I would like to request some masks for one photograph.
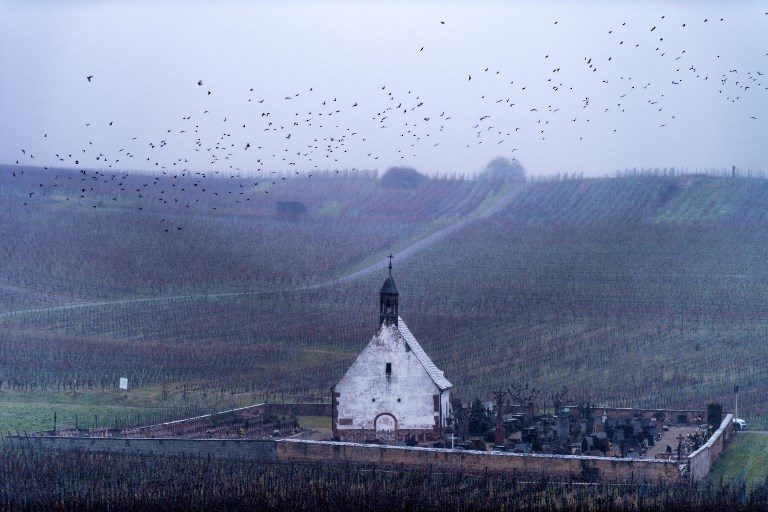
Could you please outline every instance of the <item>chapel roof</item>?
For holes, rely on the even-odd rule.
[[[414,355],[440,390],[446,390],[452,388],[453,384],[445,377],[444,372],[437,368],[437,367],[429,357],[420,345],[405,323],[402,318],[398,317],[398,322],[397,329],[403,337]]]

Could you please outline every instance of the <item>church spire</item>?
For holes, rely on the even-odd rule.
[[[389,274],[380,291],[380,325],[385,323],[397,325],[398,321],[398,299],[399,295],[392,274],[392,263],[393,255],[389,254]]]

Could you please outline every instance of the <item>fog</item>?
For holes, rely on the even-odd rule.
[[[532,174],[575,172],[598,176],[628,167],[713,167],[768,168],[765,140],[768,124],[768,9],[764,2],[452,2],[0,2],[0,163],[115,169],[209,169],[256,172],[325,169],[383,169],[392,165],[411,165],[425,172],[476,172],[495,156],[518,157]]]

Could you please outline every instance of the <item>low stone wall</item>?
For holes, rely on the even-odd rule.
[[[296,416],[328,416],[328,428],[331,428],[331,403],[260,403],[233,409],[156,424],[129,428],[131,432],[139,434],[153,430],[162,429],[172,433],[217,421],[240,414],[246,414],[256,412],[260,414],[275,414],[279,416],[288,416],[292,414]]]
[[[621,459],[597,457],[465,451],[455,451],[447,449],[416,448],[302,440],[229,440],[130,438],[88,438],[41,436],[28,437],[10,436],[3,441],[14,446],[40,450],[107,452],[137,455],[168,456],[193,456],[255,461],[371,464],[461,471],[471,473],[490,473],[512,475],[547,476],[554,479],[592,481],[678,482],[683,478],[676,462],[645,459]]]
[[[342,463],[358,463],[453,470],[471,473],[486,473],[543,476],[559,480],[642,482],[678,482],[684,480],[677,462],[646,459],[618,459],[614,458],[564,455],[525,454],[472,451],[458,451],[446,449],[397,447],[321,441],[281,440],[276,442],[277,458],[280,462],[335,461]]]
[[[683,470],[687,466],[690,470],[690,479],[695,482],[705,477],[733,434],[732,420],[734,415],[728,414],[718,429],[703,446],[689,456],[686,462],[646,459],[625,459],[569,455],[523,454],[456,450],[432,448],[389,446],[323,441],[291,440],[182,439],[172,438],[96,438],[41,436],[9,436],[3,441],[14,446],[43,450],[73,450],[163,456],[196,456],[255,461],[286,462],[331,462],[453,470],[471,473],[490,473],[512,475],[546,476],[553,479],[587,481],[670,483],[686,480]]]
[[[20,436],[10,436],[3,441],[14,446],[41,450],[70,451],[110,452],[137,455],[174,456],[195,456],[243,460],[276,461],[275,440],[241,440],[151,438],[98,438],[39,436],[28,437]]]
[[[670,424],[694,424],[706,420],[707,410],[691,409],[646,409],[614,407],[595,406],[592,411],[593,418],[600,418],[605,414],[606,419],[615,419],[625,417],[639,417],[647,419],[656,418],[665,423]],[[521,405],[509,405],[504,408],[504,413],[525,414],[533,415],[536,411],[533,408]],[[564,406],[569,409],[572,417],[578,417],[580,413],[579,405],[568,405]]]
[[[691,481],[697,482],[704,478],[709,472],[712,466],[723,450],[725,445],[731,438],[733,434],[733,414],[727,414],[717,431],[715,431],[705,444],[688,456]]]
[[[698,420],[706,421],[706,410],[702,410],[648,409],[605,407],[596,407],[593,413],[595,417],[600,417],[604,412],[607,418],[612,419],[623,417],[640,417],[648,419],[657,418],[665,423],[678,424],[694,424]]]
[[[128,428],[124,430],[140,434],[152,430],[162,429],[171,432],[179,431],[199,425],[206,425],[228,417],[232,417],[239,414],[247,414],[253,412],[263,413],[265,404],[261,403],[228,410],[192,417],[155,424]]]

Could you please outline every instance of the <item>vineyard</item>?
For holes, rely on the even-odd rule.
[[[337,511],[366,509],[374,511],[411,510],[421,511],[508,510],[551,512],[577,509],[586,512],[634,511],[701,512],[712,510],[751,511],[768,511],[768,490],[764,484],[748,492],[743,485],[705,488],[697,491],[686,485],[585,485],[470,475],[460,473],[386,469],[373,466],[241,462],[200,458],[170,458],[76,452],[55,453],[27,451],[6,447],[0,449],[0,480],[7,483],[0,488],[0,507],[4,510],[98,510],[106,508],[124,510],[168,510],[168,504],[173,503],[173,510],[254,510]]]
[[[3,241],[1,278],[6,310],[79,300],[187,293],[263,290],[258,294],[112,304],[77,309],[19,314],[0,318],[0,417],[0,431],[50,423],[57,404],[112,408],[99,414],[99,422],[133,423],[140,414],[166,418],[183,405],[205,412],[271,399],[324,398],[376,328],[380,274],[339,285],[307,290],[289,288],[345,274],[375,256],[389,252],[485,203],[495,189],[484,181],[430,180],[418,191],[379,190],[373,178],[326,178],[310,183],[308,179],[281,180],[268,196],[307,203],[309,218],[295,221],[277,219],[268,200],[253,197],[254,208],[221,203],[242,213],[179,212],[188,224],[171,241],[158,226],[157,212],[124,208],[95,213],[76,207],[26,210],[2,205]],[[749,178],[638,176],[606,179],[529,182],[501,213],[474,222],[395,267],[401,313],[425,349],[456,386],[455,393],[463,399],[488,398],[496,386],[526,381],[541,390],[540,405],[547,406],[553,391],[567,385],[573,401],[590,399],[617,406],[698,408],[715,399],[730,409],[733,384],[741,385],[740,413],[755,426],[768,424],[768,400],[761,391],[768,385],[767,309],[768,182]],[[115,390],[118,377],[129,378],[129,392]],[[72,412],[58,418],[61,426],[73,426]],[[59,242],[61,251],[44,250]],[[15,410],[3,417],[3,405]],[[1,189],[13,198],[15,189]]]
[[[267,185],[242,178],[210,178],[104,174],[101,180],[84,179],[75,171],[29,168],[15,170],[17,177],[11,177],[11,168],[0,171],[0,260],[0,309],[9,310],[82,301],[284,288],[307,284],[356,268],[373,254],[380,254],[430,233],[449,220],[468,214],[496,192],[490,182],[447,180],[427,180],[416,190],[383,189],[374,178],[278,178]],[[275,206],[282,201],[300,202],[307,208],[307,215],[297,220],[279,218]],[[81,187],[88,187],[89,200],[79,199]],[[45,196],[27,195],[29,189],[48,191]],[[193,190],[206,188],[206,193],[197,195]],[[183,198],[173,196],[184,189]]]

